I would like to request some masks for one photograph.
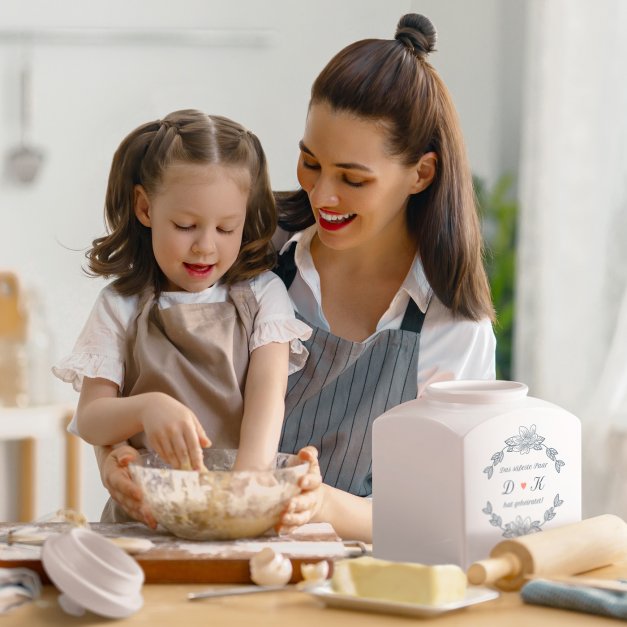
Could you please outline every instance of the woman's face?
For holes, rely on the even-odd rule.
[[[314,103],[310,108],[302,141],[297,173],[300,184],[307,193],[316,219],[318,237],[324,245],[339,250],[406,241],[408,235],[405,214],[409,195],[421,189],[417,166],[405,166],[385,152],[385,130],[376,122],[345,112],[335,110],[325,103]]]

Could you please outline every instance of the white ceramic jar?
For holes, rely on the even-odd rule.
[[[527,395],[528,387],[522,383],[507,381],[451,381],[430,384],[422,397],[397,406],[376,419],[373,425],[373,555],[383,559],[429,563],[454,563],[466,568],[474,561],[486,558],[494,545],[502,540],[581,520],[581,427],[577,417],[556,405]]]

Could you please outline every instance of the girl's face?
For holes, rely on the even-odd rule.
[[[385,152],[385,130],[374,121],[345,112],[335,110],[325,103],[315,103],[310,106],[303,139],[300,144],[301,152],[297,169],[298,180],[308,195],[317,224],[317,234],[322,244],[334,249],[343,250],[365,247],[371,248],[375,242],[380,245],[408,240],[405,213],[409,196],[425,188],[431,180],[421,177],[420,164],[405,166]]]
[[[249,184],[249,175],[245,169],[211,164],[185,164],[172,164],[168,167],[158,190],[149,197],[142,185],[135,187],[135,213],[140,222],[151,229],[153,250],[156,260],[166,279],[165,291],[178,291],[199,292],[215,284],[235,262],[240,250],[245,219]]]

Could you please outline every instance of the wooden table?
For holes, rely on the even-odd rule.
[[[115,621],[115,625],[177,625],[183,627],[257,626],[284,627],[375,627],[383,625],[415,625],[441,627],[580,627],[617,626],[621,622],[598,616],[524,604],[517,593],[502,593],[498,599],[435,618],[422,619],[327,608],[316,599],[302,592],[291,591],[193,601],[187,600],[187,593],[206,589],[204,585],[166,585],[150,584],[143,587],[144,608],[127,619]],[[81,617],[71,617],[64,613],[56,602],[57,592],[55,588],[46,585],[43,595],[38,601],[20,607],[0,618],[2,627],[22,627],[26,625],[68,626],[77,625],[113,625],[111,620],[88,613]],[[600,577],[615,578],[627,575],[627,563],[588,573]]]

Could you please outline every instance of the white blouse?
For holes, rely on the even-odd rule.
[[[72,383],[75,390],[80,392],[84,377],[93,378],[103,378],[113,382],[122,390],[124,379],[124,365],[126,346],[126,335],[137,312],[139,296],[123,296],[107,285],[100,293],[88,319],[76,342],[72,352],[52,368],[54,374],[63,381]],[[301,342],[311,335],[311,328],[296,318],[287,292],[281,280],[273,272],[265,272],[250,280],[251,289],[259,305],[249,346],[249,352],[270,342],[290,342],[289,373],[295,372],[303,367],[309,353]],[[211,303],[226,302],[229,288],[219,283],[201,292],[165,292],[160,295],[158,306],[163,309],[178,304]]]
[[[417,375],[418,395],[422,394],[426,386],[432,382],[456,379],[495,379],[495,355],[496,341],[491,322],[488,318],[477,321],[454,317],[451,312],[433,293],[425,275],[421,260],[416,256],[408,275],[376,327],[375,334],[383,330],[400,328],[405,311],[411,297],[426,315],[421,332]],[[322,310],[320,280],[310,252],[310,245],[317,228],[314,224],[306,230],[296,233],[281,247],[281,253],[296,241],[295,260],[298,271],[289,289],[289,294],[295,309],[308,323],[330,332],[329,325]]]

